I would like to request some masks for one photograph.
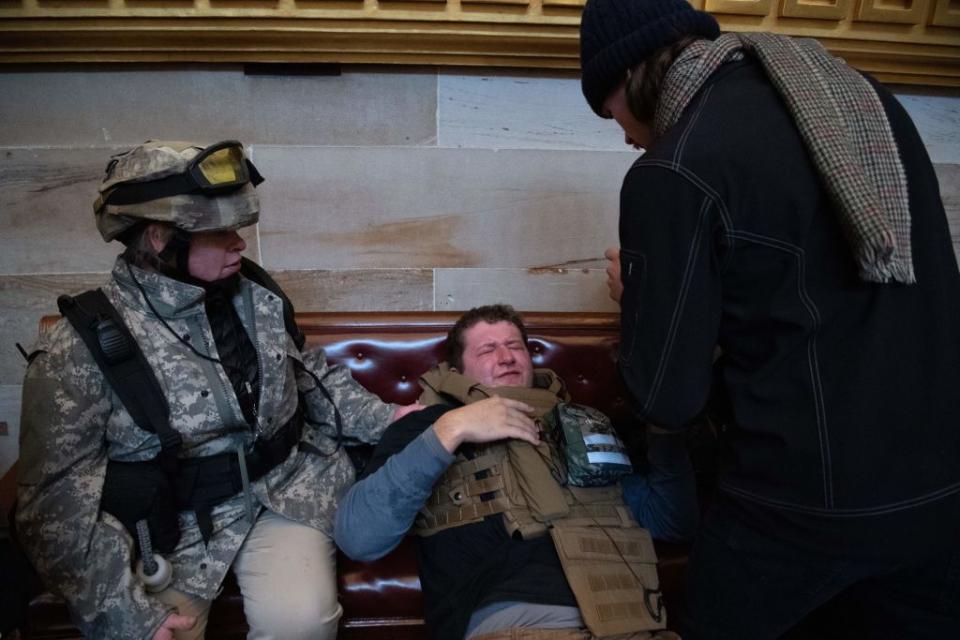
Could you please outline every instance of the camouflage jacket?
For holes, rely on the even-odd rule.
[[[147,594],[132,572],[133,540],[116,518],[98,509],[108,459],[129,461],[151,459],[159,453],[159,437],[138,427],[113,393],[88,350],[69,322],[63,319],[37,343],[40,353],[28,368],[23,389],[17,525],[26,550],[47,586],[67,600],[75,620],[89,638],[150,638],[171,609]],[[391,420],[393,409],[355,382],[346,368],[327,366],[322,350],[301,354],[285,331],[281,300],[265,289],[244,279],[233,302],[258,353],[262,385],[256,424],[251,428],[246,422],[229,380],[221,365],[200,359],[166,329],[146,306],[122,259],[118,259],[105,291],[141,347],[168,399],[171,424],[183,435],[182,457],[211,455],[250,445],[257,435],[268,437],[289,420],[298,403],[298,387],[304,394],[306,415],[313,424],[305,426],[303,439],[328,455],[324,456],[293,450],[289,458],[251,486],[257,506],[329,533],[338,500],[354,479],[354,470],[343,449],[336,450],[333,410],[307,374],[296,375],[293,360],[300,360],[322,380],[342,414],[345,441],[375,442]],[[176,550],[167,557],[174,569],[173,588],[212,600],[249,530],[242,494],[213,509],[214,534],[205,546],[192,513],[180,513],[181,539]],[[160,316],[201,353],[216,358],[216,349],[204,308],[203,289],[132,268]]]

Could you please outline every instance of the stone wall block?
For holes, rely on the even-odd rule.
[[[271,273],[290,298],[296,309],[302,311],[421,311],[433,309],[433,272],[427,269],[355,269],[351,270],[295,270],[275,271]]]
[[[0,132],[0,146],[133,146],[149,138],[206,141],[237,139],[245,143],[352,145],[431,144],[435,141],[436,75],[432,73],[347,72],[340,76],[246,76],[240,66],[206,69],[194,67],[164,69],[133,67],[114,68],[100,66],[74,71],[17,71],[0,73],[0,119],[5,125]]]
[[[598,268],[496,269],[436,269],[435,310],[459,311],[482,305],[497,303],[511,304],[520,311],[574,311],[597,312],[618,311],[619,307],[608,297],[605,270]]]
[[[115,149],[9,149],[0,149],[0,229],[0,274],[15,274],[77,272],[109,269],[114,256],[120,252],[119,245],[107,246],[96,229],[92,207],[106,162]]]
[[[934,163],[945,163],[960,164],[960,95],[922,95],[903,93],[898,93],[897,97],[914,122],[931,158]]]
[[[96,273],[23,276],[0,276],[0,363],[0,385],[19,384],[23,376],[26,364],[14,344],[18,342],[29,352],[37,338],[40,318],[45,315],[58,314],[56,299],[61,293],[74,294],[102,285],[106,280],[108,272]]]
[[[954,250],[960,263],[960,164],[940,164],[934,166],[939,181],[941,194],[954,245]]]
[[[0,226],[0,275],[102,271],[111,269],[115,256],[124,251],[120,242],[105,243],[96,228],[92,206],[109,157],[122,149],[114,148],[63,149],[7,149],[0,149]],[[248,246],[246,256],[259,261],[259,244],[255,226],[240,230]]]
[[[601,119],[593,113],[582,94],[579,79],[568,77],[549,78],[488,75],[459,75],[441,74],[438,79],[437,115],[438,145],[442,147],[562,149],[610,150],[636,153],[625,146],[623,132],[614,121]]]
[[[600,258],[605,247],[616,242],[620,184],[634,157],[623,153],[571,151],[503,151],[452,149],[260,147],[256,150],[259,165],[277,178],[261,186],[263,207],[260,226],[261,252],[268,269],[343,268],[522,267],[568,266]]]

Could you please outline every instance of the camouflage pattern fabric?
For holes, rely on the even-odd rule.
[[[593,408],[573,403],[559,403],[544,419],[550,427],[549,432],[558,439],[559,448],[563,451],[567,479],[570,484],[580,487],[594,487],[614,484],[621,476],[632,473],[633,468],[624,446],[613,427],[609,417]]]
[[[24,384],[17,522],[27,552],[48,587],[65,599],[85,636],[100,639],[150,638],[171,610],[146,592],[131,570],[134,553],[132,538],[115,518],[98,510],[108,458],[127,461],[152,459],[161,450],[157,436],[138,428],[105,381],[91,354],[67,321],[62,319],[36,346],[43,351],[28,368]],[[375,442],[391,420],[393,409],[355,382],[346,369],[327,366],[322,351],[300,354],[285,331],[281,301],[270,291],[244,280],[233,302],[257,350],[262,378],[259,416],[252,430],[245,422],[229,380],[221,366],[198,358],[171,334],[146,307],[122,260],[118,260],[104,291],[128,324],[168,397],[171,425],[183,434],[182,457],[205,456],[250,446],[256,434],[268,437],[285,424],[298,406],[298,386],[305,391],[306,415],[315,424],[306,426],[303,439],[331,455],[321,456],[293,450],[287,460],[250,486],[258,507],[329,533],[338,499],[354,480],[354,470],[344,450],[335,450],[333,411],[307,374],[297,376],[293,361],[299,359],[323,381],[343,415],[345,436],[354,441]],[[214,598],[227,571],[249,530],[242,494],[213,509],[213,536],[205,547],[193,513],[180,513],[181,539],[177,549],[167,557],[174,569],[172,587],[205,599]],[[214,340],[204,310],[202,289],[133,268],[155,307],[173,329],[202,353],[217,357]]]
[[[101,207],[99,198],[94,207],[97,227],[105,241],[110,241],[135,224],[142,221],[166,222],[189,232],[236,229],[256,223],[259,217],[259,202],[253,186],[246,184],[238,190],[213,196],[201,194],[181,194],[133,204],[111,204]],[[152,141],[111,157],[104,180],[99,187],[102,199],[119,185],[158,180],[168,176],[185,172],[189,164],[207,145],[187,142]]]

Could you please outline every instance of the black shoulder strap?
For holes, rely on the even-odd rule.
[[[287,333],[292,337],[298,349],[303,350],[306,339],[296,323],[294,307],[285,293],[272,277],[260,265],[244,257],[241,260],[241,274],[245,277],[269,290],[280,298],[283,304],[284,321]]]
[[[57,301],[60,313],[68,319],[88,348],[108,382],[138,426],[143,429],[157,434],[161,443],[161,462],[172,470],[182,443],[182,436],[169,425],[169,406],[153,371],[122,318],[101,289],[94,289],[73,297],[63,294]]]

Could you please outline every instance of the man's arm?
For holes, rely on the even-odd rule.
[[[418,512],[429,496],[435,483],[456,457],[442,446],[431,426],[415,437],[399,451],[389,456],[383,464],[371,459],[370,464],[378,468],[353,485],[341,501],[337,513],[334,533],[335,541],[346,555],[356,560],[369,561],[384,556],[396,547],[410,528]],[[384,455],[383,449],[392,448],[404,437],[404,432],[412,436],[417,422],[430,425],[431,416],[444,408],[433,407],[419,413],[410,415],[389,428],[374,457]]]
[[[456,449],[464,442],[488,442],[510,438],[521,439],[536,445],[539,441],[537,429],[529,415],[534,410],[523,402],[495,397],[452,410],[438,405],[406,416],[388,429],[365,470],[365,476],[351,488],[341,502],[337,513],[334,536],[339,547],[352,559],[367,561],[377,559],[394,549],[406,534],[418,512],[429,496],[435,483],[453,461]]]
[[[682,434],[664,432],[656,427],[650,426],[647,435],[647,459],[649,466],[646,474],[632,474],[621,479],[623,498],[636,520],[649,531],[654,538],[671,542],[681,542],[691,540],[695,534],[699,519],[699,511],[694,471]]]

